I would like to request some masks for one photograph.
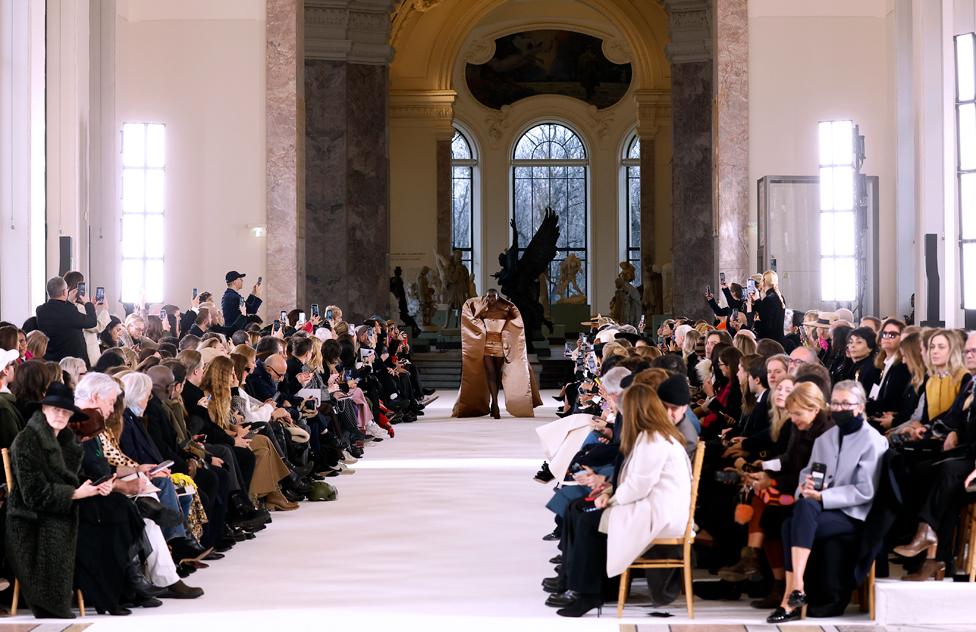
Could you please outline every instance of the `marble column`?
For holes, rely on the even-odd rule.
[[[277,314],[280,309],[289,310],[305,303],[303,207],[304,203],[304,90],[303,0],[266,0],[266,135],[267,257],[265,279],[265,314]]]
[[[715,0],[714,24],[715,122],[715,192],[718,223],[718,267],[731,279],[743,280],[754,271],[754,263],[750,259],[750,236],[755,229],[754,212],[749,206],[749,180],[748,37],[748,15],[747,0]]]
[[[436,192],[437,200],[437,253],[445,257],[451,256],[453,216],[453,197],[452,193],[453,181],[452,158],[452,144],[451,140],[438,139],[437,144],[436,164],[437,174],[437,188]]]
[[[640,201],[641,215],[641,234],[640,232],[642,280],[644,290],[643,301],[648,317],[656,313],[661,313],[660,296],[660,286],[651,282],[652,269],[656,262],[657,253],[656,244],[657,198],[656,140],[665,130],[670,123],[671,96],[667,91],[643,90],[636,93],[638,120],[637,132],[641,143],[640,163],[641,181]]]
[[[390,13],[394,7],[394,0],[305,0],[305,167],[306,187],[304,228],[306,237],[304,272],[307,301],[341,305],[347,320],[355,323],[375,313],[385,314],[389,305],[389,227],[388,68],[393,52],[389,44]]]
[[[708,318],[711,312],[702,297],[704,285],[714,285],[717,278],[712,186],[712,114],[713,68],[709,22],[709,8],[707,0],[664,0],[668,12],[671,40],[666,50],[671,62],[673,137],[673,224],[672,259],[674,272],[671,313],[692,318]]]

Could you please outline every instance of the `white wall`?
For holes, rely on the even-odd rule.
[[[895,119],[893,75],[894,54],[890,36],[893,20],[887,0],[751,0],[749,4],[750,149],[751,209],[754,218],[757,210],[755,182],[766,175],[817,175],[817,121],[853,118],[866,138],[866,157],[862,173],[880,176],[880,313],[899,314],[906,312],[909,296],[896,296],[895,281],[896,232],[895,227]]]
[[[116,122],[119,130],[123,122],[156,122],[166,124],[166,218],[165,251],[166,265],[165,300],[182,305],[189,301],[192,286],[222,293],[224,272],[234,269],[247,273],[250,282],[265,272],[265,238],[251,236],[247,226],[265,224],[265,0],[210,0],[206,2],[138,0],[119,0],[116,48]],[[99,247],[112,249],[117,240],[108,237]],[[110,225],[106,234],[115,235]]]

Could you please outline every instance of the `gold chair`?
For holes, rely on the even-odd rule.
[[[2,452],[2,457],[7,488],[8,498],[13,490],[13,480],[9,449],[3,448],[0,452]],[[11,607],[9,612],[10,616],[16,616],[19,604],[20,590],[20,584],[19,579],[14,578],[13,587],[13,594],[11,602]],[[85,615],[85,605],[83,596],[80,589],[76,591],[80,614],[83,618]]]
[[[698,442],[694,457],[689,516],[684,536],[676,538],[665,538],[655,539],[650,546],[682,546],[682,559],[650,559],[638,558],[623,572],[620,578],[620,587],[617,608],[617,617],[621,617],[629,591],[630,575],[631,570],[662,569],[683,568],[684,588],[689,618],[694,619],[694,610],[692,580],[692,552],[691,547],[695,540],[694,517],[699,485],[705,452],[705,442]]]

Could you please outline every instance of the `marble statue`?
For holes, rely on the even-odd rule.
[[[629,262],[620,262],[620,271],[615,281],[615,292],[610,304],[611,318],[621,324],[637,325],[643,312],[643,307],[639,293],[632,283],[636,277],[634,266]]]
[[[452,321],[456,317],[457,326],[460,327],[460,309],[467,299],[471,297],[471,280],[469,271],[462,261],[460,250],[454,250],[450,259],[437,253],[438,268],[444,288],[443,301],[447,306],[448,312],[447,327],[451,327]]]
[[[428,266],[423,266],[420,271],[417,282],[417,286],[419,291],[418,298],[420,304],[422,326],[429,327],[433,324],[432,319],[436,308],[435,297],[435,292],[431,282],[430,276],[431,270]]]
[[[587,301],[585,295],[577,283],[577,277],[582,267],[582,264],[577,256],[571,253],[560,263],[559,270],[559,278],[556,289],[556,293],[559,297],[556,304],[583,304]]]

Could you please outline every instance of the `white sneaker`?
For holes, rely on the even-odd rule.
[[[359,461],[355,458],[347,451],[343,449],[342,453],[342,457],[341,462],[345,464],[353,464]]]

